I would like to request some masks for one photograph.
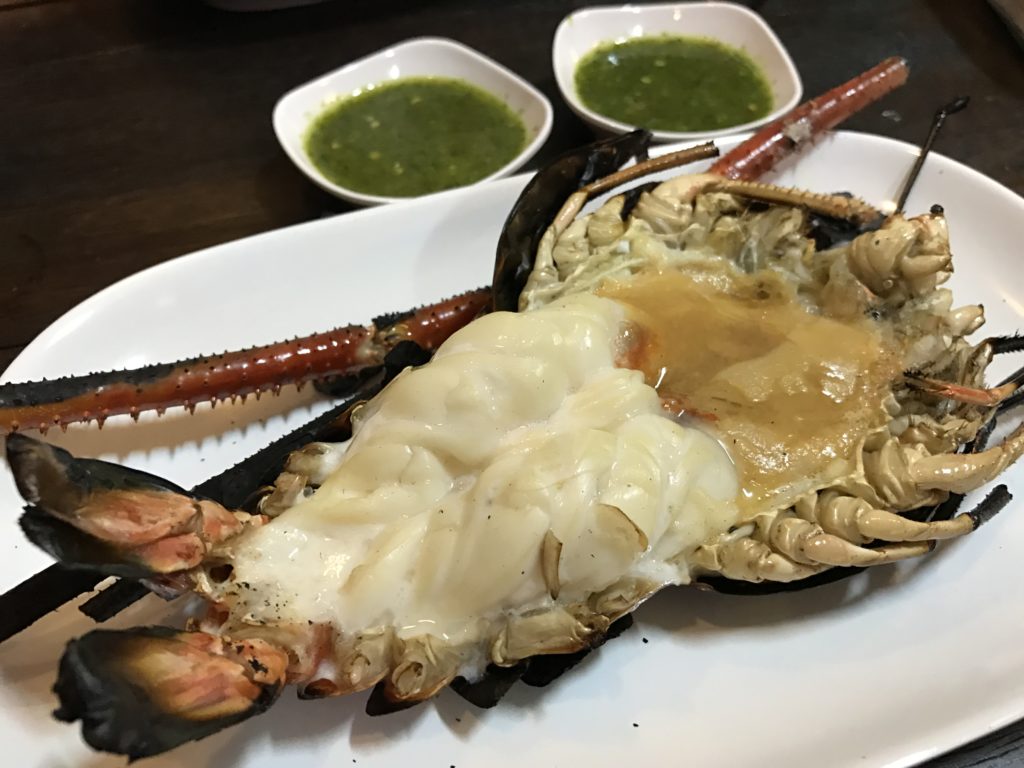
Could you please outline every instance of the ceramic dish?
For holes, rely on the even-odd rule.
[[[552,107],[542,93],[509,70],[469,47],[448,39],[423,37],[405,41],[346,65],[294,89],[281,98],[274,108],[272,120],[275,133],[283,149],[299,169],[315,183],[332,194],[359,205],[374,205],[408,199],[362,193],[339,185],[326,178],[308,157],[304,144],[304,138],[311,122],[329,103],[359,93],[365,86],[412,76],[434,76],[461,79],[490,93],[503,102],[523,120],[527,135],[526,145],[516,157],[480,181],[486,181],[507,176],[528,160],[546,140],[552,126]]]
[[[545,690],[518,685],[492,710],[477,710],[448,690],[429,703],[381,719],[364,716],[365,694],[305,703],[287,691],[269,713],[145,763],[146,768],[214,768],[469,766],[558,766],[687,765],[726,768],[763,765],[793,768],[895,768],[916,763],[1024,716],[1024,618],[1016,591],[1024,545],[1024,507],[1017,501],[975,534],[914,563],[882,568],[824,587],[766,597],[736,597],[683,588],[665,591],[637,610],[637,624]],[[156,266],[106,289],[63,316],[26,348],[2,378],[19,381],[157,362],[304,334],[437,300],[490,280],[497,233],[525,181],[525,176],[300,225],[217,247]],[[302,392],[197,410],[194,418],[175,408],[162,417],[111,417],[102,431],[79,425],[46,437],[78,453],[120,460],[188,487],[233,464],[327,407],[308,386]],[[950,282],[958,304],[984,302],[989,321],[978,336],[1024,328],[1024,273],[1015,265],[1024,232],[1024,199],[964,165],[932,154],[907,204],[912,215],[944,204],[959,268]],[[90,754],[76,728],[53,720],[55,668],[65,641],[94,627],[70,605],[0,646],[0,742],[19,766],[124,767],[124,758]],[[772,181],[817,190],[848,189],[877,204],[890,204],[918,150],[907,144],[852,132],[827,136]],[[48,564],[47,557],[24,541],[14,522],[22,503],[5,468],[0,465],[0,502],[5,528],[0,540],[0,590],[6,590]],[[117,618],[115,626],[182,621],[154,598]],[[1015,492],[1024,491],[1024,462],[1000,477]],[[990,378],[997,381],[1017,362],[1004,355],[992,366]],[[285,265],[303,280],[267,280]]]
[[[646,36],[667,34],[711,38],[744,51],[759,65],[771,88],[774,107],[770,113],[759,119],[716,131],[688,132],[658,130],[653,132],[657,141],[683,141],[735,134],[764,124],[789,111],[799,103],[802,92],[802,83],[790,56],[770,27],[759,15],[742,6],[726,2],[696,2],[588,8],[574,11],[563,19],[556,31],[552,52],[554,73],[563,98],[578,115],[600,131],[622,133],[638,127],[612,119],[586,107],[580,99],[575,87],[575,71],[580,59],[599,44]]]

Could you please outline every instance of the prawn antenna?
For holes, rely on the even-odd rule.
[[[969,104],[969,97],[963,96],[957,98],[936,111],[929,132],[918,157],[910,171],[901,191],[897,204],[896,213],[902,213],[909,194],[918,177],[923,165],[935,142],[942,127],[948,116],[964,109]]]

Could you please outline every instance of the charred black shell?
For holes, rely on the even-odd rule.
[[[164,680],[145,681],[133,668],[138,666],[138,660],[150,652],[153,643],[174,639],[178,631],[162,627],[148,627],[122,631],[95,630],[69,643],[60,663],[58,678],[54,688],[61,704],[53,716],[64,722],[82,721],[83,738],[94,749],[126,755],[133,760],[158,754],[190,741],[200,739],[265,711],[276,699],[280,691],[280,685],[261,686],[255,699],[244,709],[219,716],[195,717],[161,708],[149,688],[158,687]]]
[[[562,155],[535,175],[526,186],[507,217],[498,244],[492,288],[494,311],[517,311],[519,296],[531,271],[541,238],[569,196],[582,187],[617,170],[631,158],[645,159],[652,135],[641,129],[624,135],[600,141]]]

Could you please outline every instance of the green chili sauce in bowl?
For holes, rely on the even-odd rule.
[[[459,79],[443,77],[406,77],[369,88],[330,106],[313,119],[304,137],[304,147],[309,160],[330,182],[357,192],[384,197],[413,197],[471,184],[501,169],[522,152],[527,143],[527,129],[522,119],[502,101],[481,88]]]
[[[657,131],[692,132],[715,131],[755,121],[771,113],[774,107],[771,87],[760,67],[743,51],[710,38],[658,35],[601,44],[580,59],[574,77],[577,94],[586,108],[620,122]]]

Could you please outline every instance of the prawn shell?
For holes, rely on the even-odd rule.
[[[238,658],[208,651],[185,639],[189,634],[162,627],[148,627],[122,631],[95,630],[69,643],[62,658],[54,690],[61,704],[53,716],[64,722],[82,721],[83,738],[95,749],[127,755],[132,760],[155,755],[190,741],[198,740],[261,713],[275,702],[284,684],[283,665],[288,657],[277,649],[258,655],[242,647]],[[188,685],[172,662],[175,656],[203,657],[203,672],[214,679],[217,685]]]
[[[595,180],[615,172],[632,157],[645,159],[652,135],[643,129],[597,142],[564,154],[534,175],[518,198],[504,224],[498,243],[492,287],[494,311],[518,311],[519,297],[533,268],[538,246],[544,233],[572,193]]]
[[[8,441],[8,457],[23,495],[29,503],[19,522],[28,539],[67,566],[93,569],[104,574],[143,579],[159,574],[182,572],[201,564],[212,545],[235,535],[252,520],[263,520],[249,515],[240,517],[214,502],[192,495],[155,476],[92,459],[76,459],[66,451],[20,435]]]

